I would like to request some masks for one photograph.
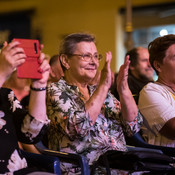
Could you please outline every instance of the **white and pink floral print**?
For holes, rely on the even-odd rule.
[[[27,163],[24,157],[22,160],[18,153],[16,149],[12,154],[8,162],[8,166],[7,167],[11,173],[12,172],[13,172],[20,169],[25,168],[27,167]]]
[[[2,119],[5,115],[6,114],[2,111],[0,111],[0,129],[2,129],[5,124],[6,126],[6,121],[3,119]]]
[[[12,107],[12,109],[13,113],[16,109],[17,108],[23,109],[22,108],[22,106],[21,106],[19,101],[16,99],[15,101],[14,98],[15,96],[13,91],[11,91],[9,95],[8,93],[8,98],[10,102]]]

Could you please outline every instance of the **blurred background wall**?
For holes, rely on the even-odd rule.
[[[111,67],[112,71],[118,71],[120,65],[123,63],[126,50],[125,46],[126,38],[125,28],[126,4],[126,0],[58,0],[0,0],[0,45],[2,45],[5,40],[9,41],[15,37],[39,39],[44,45],[44,52],[51,56],[57,53],[61,39],[67,34],[75,32],[87,32],[96,35],[98,51],[105,57],[105,53],[109,50],[112,52],[113,56]],[[133,46],[141,45],[147,47],[147,44],[156,37],[160,35],[160,31],[164,32],[175,33],[175,0],[132,0],[132,14],[133,30],[132,34],[133,38]],[[104,60],[99,64],[101,69],[105,61]]]

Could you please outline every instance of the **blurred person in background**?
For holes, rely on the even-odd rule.
[[[30,79],[18,78],[17,75],[17,71],[15,70],[3,85],[3,87],[4,87],[12,89],[15,95],[20,102],[23,98],[29,94],[31,80]]]
[[[64,75],[60,62],[59,55],[53,55],[50,59],[49,63],[50,65],[50,73],[48,83],[55,82],[59,81],[60,78],[64,76]]]
[[[138,104],[139,94],[142,88],[148,83],[153,81],[154,71],[149,61],[149,54],[148,49],[141,47],[136,47],[126,53],[129,57],[130,63],[128,74],[128,84],[134,98],[136,102],[136,104]],[[117,98],[119,98],[119,95],[117,91],[116,85],[116,81],[117,73],[115,76],[115,81],[112,87],[111,88],[111,93]]]

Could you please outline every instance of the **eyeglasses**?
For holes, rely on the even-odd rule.
[[[95,60],[100,61],[102,59],[102,55],[100,54],[93,54],[95,55],[89,54],[68,54],[71,56],[80,56],[81,57],[83,61],[89,62],[89,61],[93,59],[91,58],[95,58]]]

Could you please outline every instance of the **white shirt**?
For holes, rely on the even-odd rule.
[[[142,127],[143,135],[144,139],[150,144],[165,146],[171,147],[175,147],[175,140],[169,139],[159,133],[159,132],[166,122],[171,119],[175,117],[175,100],[173,97],[175,94],[170,88],[162,84],[155,82],[157,83],[149,83],[144,87],[140,93],[139,102],[138,106],[142,115],[143,115],[144,121],[144,126]]]

